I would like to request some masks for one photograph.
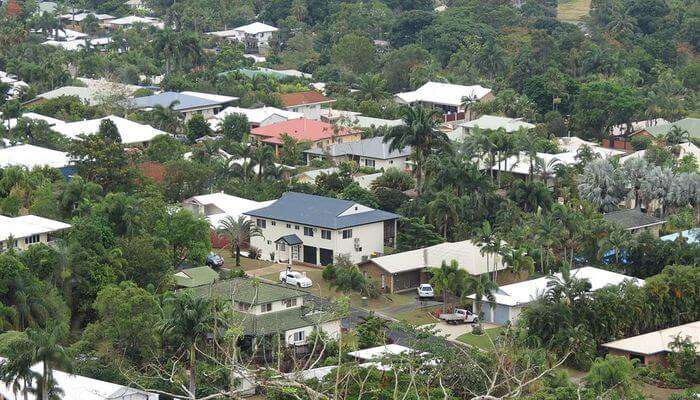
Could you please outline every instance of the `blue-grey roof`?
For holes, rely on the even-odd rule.
[[[163,93],[151,95],[150,96],[138,97],[133,100],[133,104],[135,108],[149,108],[159,105],[163,107],[169,107],[173,102],[178,101],[179,103],[172,108],[177,111],[195,108],[212,107],[222,104],[221,102],[185,94],[173,92],[163,92]]]
[[[299,245],[303,243],[301,239],[295,234],[289,234],[291,235],[286,235],[281,237],[274,242],[276,243],[283,242],[291,246],[295,245]]]
[[[351,155],[364,157],[384,160],[389,159],[409,156],[411,151],[410,147],[408,146],[401,150],[389,151],[390,143],[383,143],[384,137],[380,136],[353,142],[340,143],[329,146],[327,153],[332,157]],[[322,155],[327,154],[323,149],[315,148],[305,151],[308,153]]]
[[[246,215],[262,218],[266,218],[331,229],[339,229],[399,218],[399,215],[381,210],[370,209],[366,211],[343,216],[338,216],[358,204],[356,202],[294,192],[287,192],[278,200],[266,207],[244,213]]]

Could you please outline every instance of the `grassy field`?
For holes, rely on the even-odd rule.
[[[497,328],[486,329],[484,335],[477,336],[470,333],[466,333],[458,337],[457,340],[464,343],[480,348],[485,349],[492,347],[492,340],[506,328],[499,327]]]
[[[344,293],[340,292],[335,289],[330,287],[330,283],[322,278],[322,270],[311,268],[295,267],[294,269],[300,271],[305,271],[307,276],[311,279],[313,283],[312,287],[304,289],[322,298],[327,298],[334,299],[343,296],[348,296],[350,300],[350,305],[371,310],[380,310],[389,307],[406,304],[415,300],[408,296],[394,295],[383,295],[376,299],[368,299],[367,305],[364,305],[360,294],[356,292]],[[262,277],[270,280],[277,281],[279,276],[276,272],[272,274],[264,275]]]
[[[589,14],[591,4],[591,0],[560,0],[557,9],[557,17],[560,21],[571,22],[576,22],[580,21]]]
[[[248,259],[247,257],[241,256],[240,260],[241,264],[240,268],[246,271],[267,267],[273,265],[274,263],[268,261]],[[234,256],[233,258],[229,251],[223,249],[214,251],[216,253],[223,257],[225,266],[226,268],[237,269]]]
[[[432,315],[436,310],[440,310],[442,306],[436,306],[434,307],[428,307],[419,309],[412,311],[398,313],[392,316],[401,321],[407,322],[413,325],[417,326],[429,324],[434,324],[440,321]]]

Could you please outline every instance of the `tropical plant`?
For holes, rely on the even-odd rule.
[[[483,301],[484,298],[491,302],[495,302],[495,293],[499,286],[489,277],[488,273],[477,275],[466,274],[463,283],[463,294],[467,295],[474,294],[475,298],[474,302],[475,308],[474,312],[478,317],[481,322]]]
[[[262,232],[250,219],[240,215],[236,220],[231,216],[229,216],[221,221],[218,229],[217,230],[218,234],[226,238],[228,246],[232,256],[235,257],[236,262],[236,266],[240,266],[240,253],[242,246],[246,243],[248,243],[251,237],[261,237],[263,236]]]

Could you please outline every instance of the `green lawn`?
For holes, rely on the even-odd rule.
[[[441,306],[436,306],[434,307],[428,307],[417,309],[413,311],[398,313],[392,316],[401,321],[407,322],[415,326],[419,326],[429,324],[435,324],[440,321],[432,315],[437,310],[441,310]]]
[[[506,328],[500,327],[495,328],[486,329],[484,335],[477,336],[470,333],[466,333],[458,337],[457,340],[466,344],[483,349],[489,349],[492,345],[492,340]]]
[[[223,249],[213,251],[218,254],[224,258],[224,263],[226,268],[235,269],[241,268],[245,271],[268,267],[274,264],[274,263],[267,261],[250,259],[241,255],[240,262],[241,260],[241,267],[236,267],[235,258],[231,255],[229,251],[224,249]]]
[[[294,266],[294,270],[305,271],[307,276],[312,280],[313,284],[310,288],[304,289],[322,298],[327,298],[334,299],[343,296],[348,296],[350,300],[350,305],[356,307],[372,310],[379,310],[390,307],[406,304],[415,300],[409,296],[405,296],[392,294],[388,295],[382,295],[376,299],[368,299],[367,305],[364,305],[360,294],[356,292],[344,293],[338,291],[330,287],[330,283],[322,278],[322,272],[320,269],[299,267]],[[278,280],[278,272],[272,274],[264,275],[261,277],[277,282]]]
[[[557,20],[568,22],[576,22],[580,21],[589,14],[591,2],[591,0],[563,0],[558,2],[557,13]]]

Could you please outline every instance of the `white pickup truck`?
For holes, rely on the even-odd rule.
[[[310,278],[307,277],[300,272],[287,270],[285,270],[280,272],[279,277],[280,282],[288,284],[297,286],[303,288],[307,288],[312,286],[312,282]]]
[[[465,309],[456,308],[453,313],[448,313],[440,314],[438,318],[449,324],[455,324],[468,323],[473,324],[478,323],[478,316],[474,314],[470,311]]]

